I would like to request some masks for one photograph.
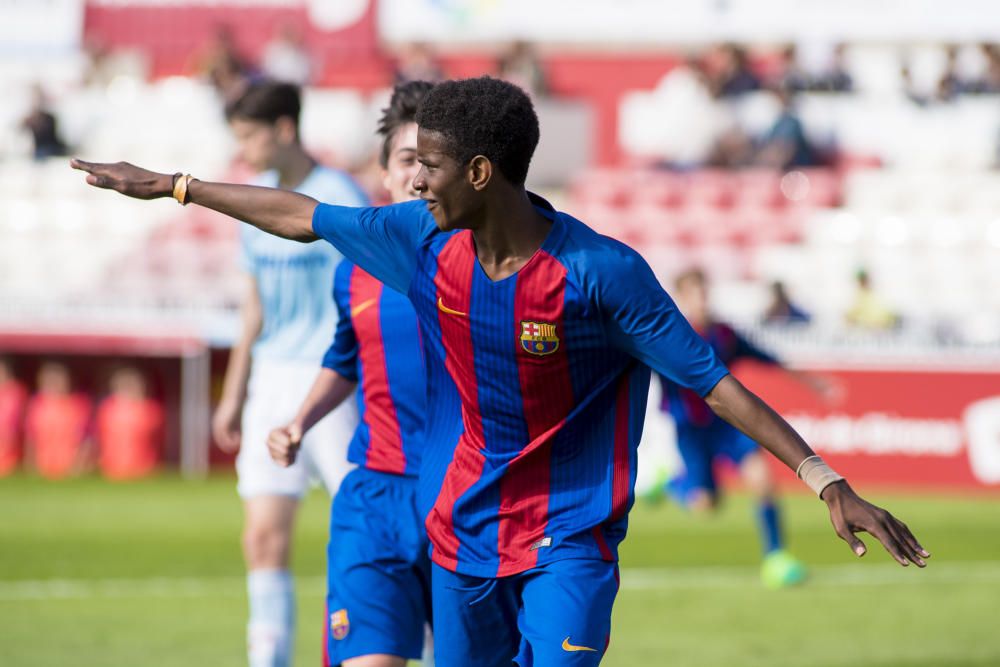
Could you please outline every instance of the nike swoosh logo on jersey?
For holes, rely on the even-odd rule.
[[[365,301],[352,308],[350,313],[352,318],[356,317],[362,312],[370,307],[376,303],[377,299],[373,298]]]
[[[437,304],[440,311],[445,313],[462,317],[466,317],[467,313],[462,312],[451,309],[444,305],[443,301],[441,297],[439,297]]]
[[[593,648],[582,646],[573,645],[569,641],[569,636],[567,636],[562,643],[562,649],[567,652],[573,652],[584,651],[595,652],[598,650]]]

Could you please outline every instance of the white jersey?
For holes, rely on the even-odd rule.
[[[330,244],[321,242],[306,244],[279,238],[248,225],[241,225],[242,267],[255,278],[262,308],[263,327],[252,348],[252,359],[320,364],[337,323],[337,311],[332,298],[333,272],[343,256]],[[363,206],[368,204],[367,198],[351,177],[340,171],[317,165],[295,191],[326,203],[348,206]],[[253,184],[268,187],[278,187],[278,173],[269,170],[254,179]]]

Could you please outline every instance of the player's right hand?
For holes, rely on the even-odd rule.
[[[268,436],[267,444],[269,452],[273,460],[283,467],[289,467],[294,463],[301,444],[302,435],[301,427],[295,424],[291,424],[286,426],[273,429]]]
[[[222,451],[229,453],[236,451],[241,445],[241,430],[242,412],[241,407],[238,403],[233,401],[223,400],[219,405],[212,419],[212,432],[216,443]]]
[[[173,175],[153,172],[125,162],[111,163],[92,163],[77,159],[71,159],[70,166],[75,169],[87,172],[86,182],[95,187],[114,190],[127,196],[145,200],[171,196],[173,191]]]

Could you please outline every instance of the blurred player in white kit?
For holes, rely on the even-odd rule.
[[[350,467],[345,452],[357,424],[357,410],[353,399],[344,403],[310,430],[296,464],[284,469],[270,459],[265,441],[273,424],[290,422],[308,391],[337,322],[337,310],[330,294],[335,268],[343,257],[329,244],[305,244],[284,240],[247,226],[241,229],[241,262],[247,285],[241,314],[242,330],[230,356],[221,400],[213,419],[213,435],[223,451],[239,451],[236,464],[245,519],[242,542],[247,571],[249,614],[247,629],[248,660],[251,667],[282,667],[291,664],[295,624],[294,586],[289,569],[290,544],[296,509],[312,478],[318,480],[332,496]],[[264,82],[251,85],[246,92],[227,106],[226,114],[244,161],[260,173],[251,184],[295,191],[329,203],[351,206],[367,205],[367,198],[349,175],[318,164],[301,146],[298,129],[301,100],[297,87],[287,84]]]

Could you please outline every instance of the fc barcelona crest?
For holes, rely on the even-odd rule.
[[[341,640],[345,638],[349,632],[350,626],[347,611],[346,609],[340,609],[330,614],[330,624],[332,635],[336,640]]]
[[[556,333],[556,325],[549,323],[526,321],[520,321],[521,329],[520,340],[522,348],[527,352],[536,355],[543,356],[555,352],[559,346],[559,339]]]

